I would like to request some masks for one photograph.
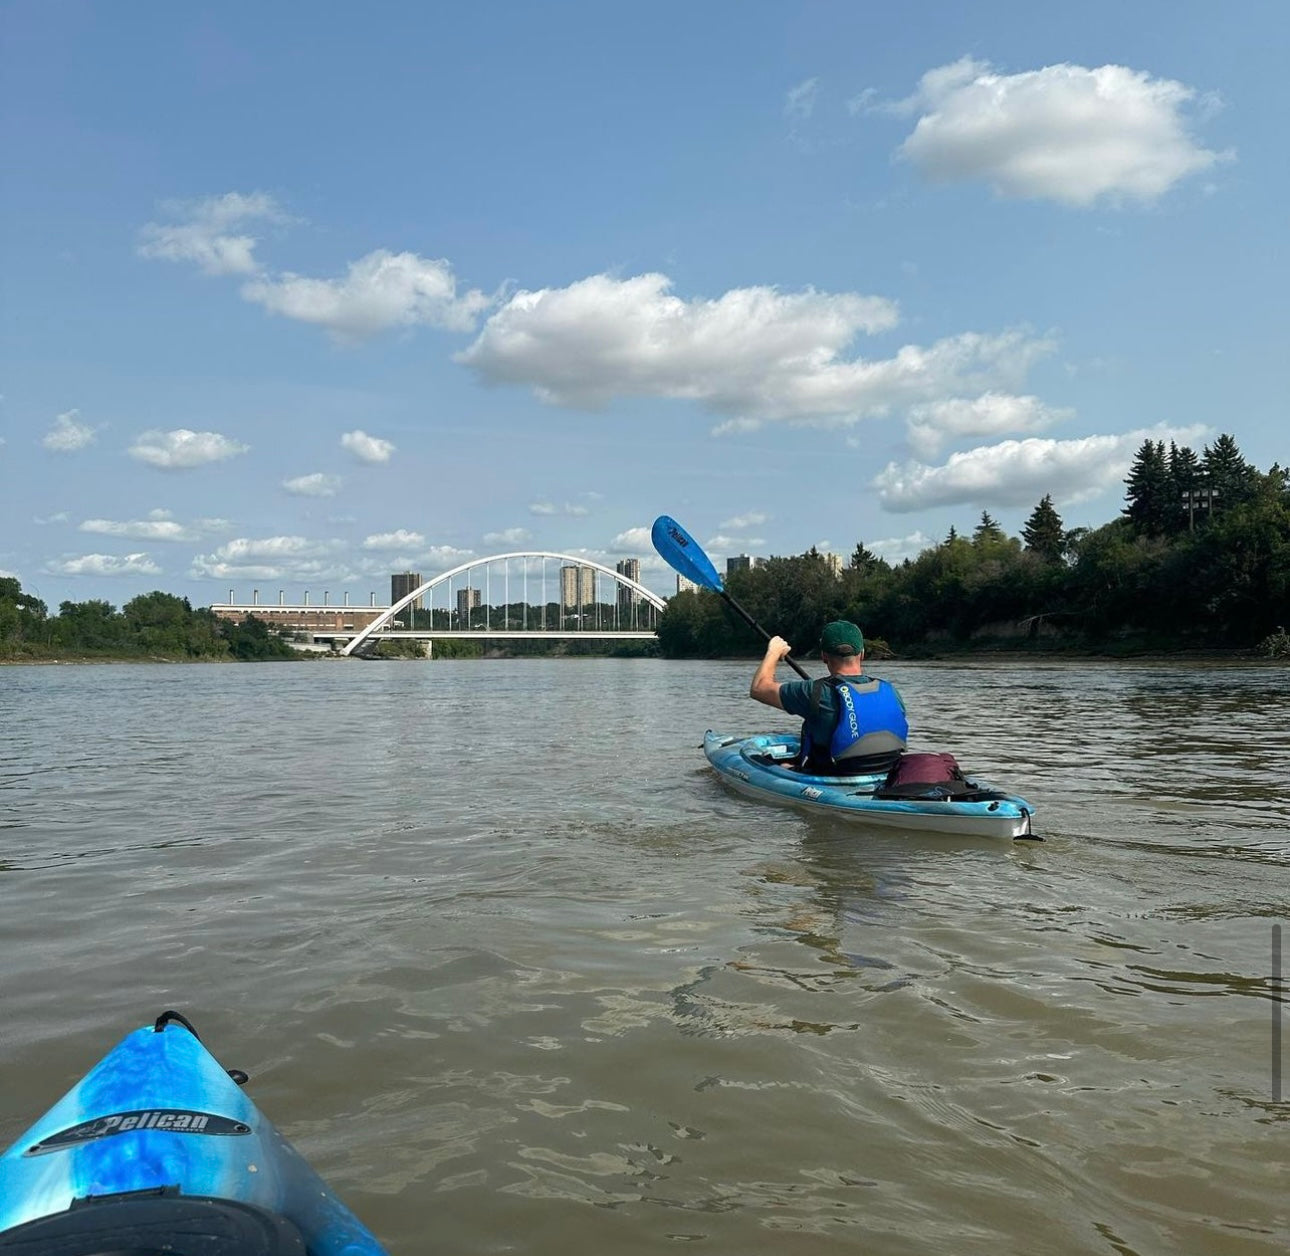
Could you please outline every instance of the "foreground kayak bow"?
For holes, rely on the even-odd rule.
[[[384,1249],[241,1090],[237,1082],[202,1045],[188,1021],[167,1011],[154,1024],[133,1031],[0,1157],[0,1253],[135,1256],[163,1252],[179,1256],[385,1256]]]

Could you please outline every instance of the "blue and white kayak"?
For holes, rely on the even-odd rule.
[[[154,1023],[130,1033],[0,1157],[0,1253],[55,1253],[62,1255],[165,1253],[182,1256],[386,1256],[381,1245],[245,1095],[232,1075],[208,1052],[184,1017],[167,1011]]]
[[[887,798],[877,796],[886,783],[887,773],[850,776],[808,774],[794,768],[801,749],[797,734],[777,733],[736,737],[708,731],[704,739],[704,753],[721,780],[739,793],[761,800],[792,805],[869,824],[912,832],[946,834],[968,837],[1011,839],[1033,837],[1031,822],[1035,807],[1022,798],[1007,793],[984,782],[973,780],[971,791],[959,799]]]

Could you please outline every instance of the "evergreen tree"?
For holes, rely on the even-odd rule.
[[[1047,493],[1033,511],[1023,528],[1022,534],[1026,550],[1036,554],[1047,561],[1055,562],[1061,559],[1066,547],[1066,537],[1061,517],[1053,505],[1051,495]]]
[[[1190,529],[1194,521],[1194,511],[1197,499],[1196,495],[1201,488],[1203,480],[1198,457],[1189,447],[1179,448],[1171,441],[1168,460],[1168,479],[1171,504],[1167,514],[1167,531],[1172,534]]]
[[[1123,512],[1139,535],[1158,536],[1166,531],[1169,512],[1171,506],[1169,472],[1163,441],[1153,443],[1147,439],[1138,450],[1126,481],[1128,505]]]
[[[1212,445],[1205,447],[1201,469],[1214,500],[1212,510],[1226,511],[1253,498],[1257,473],[1243,457],[1233,437],[1223,433]]]
[[[972,541],[974,545],[979,546],[1004,540],[1005,535],[997,522],[987,511],[983,511],[979,523],[974,531]]]
[[[849,561],[848,566],[851,570],[866,574],[883,561],[866,548],[862,542],[857,542]]]

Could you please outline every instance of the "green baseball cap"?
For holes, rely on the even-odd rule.
[[[862,632],[854,623],[847,621],[835,621],[825,625],[818,645],[822,653],[837,656],[846,656],[864,654],[864,640]]]

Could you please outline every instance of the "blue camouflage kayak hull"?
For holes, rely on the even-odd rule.
[[[384,1249],[246,1095],[179,1016],[169,1013],[126,1037],[0,1157],[0,1251],[50,1251],[186,1250],[183,1235],[205,1228],[231,1235],[228,1241],[252,1252],[304,1252],[311,1256],[384,1256]],[[59,1232],[93,1234],[97,1225],[116,1247],[77,1246]],[[181,1235],[174,1246],[156,1246],[170,1216]]]
[[[801,749],[797,734],[778,733],[733,737],[708,730],[704,740],[704,753],[721,780],[737,792],[760,800],[807,809],[865,823],[915,833],[929,833],[981,838],[1010,839],[1033,837],[1031,823],[1035,808],[1026,800],[975,780],[975,800],[886,799],[874,796],[885,784],[886,773],[851,776],[823,776],[804,773],[793,768]]]

